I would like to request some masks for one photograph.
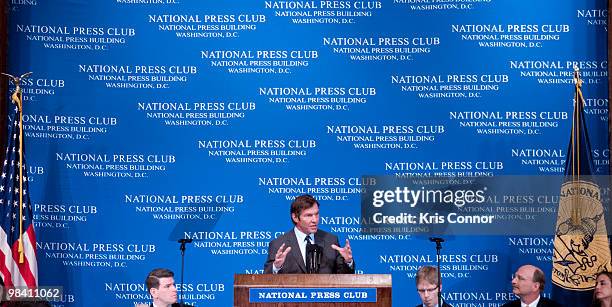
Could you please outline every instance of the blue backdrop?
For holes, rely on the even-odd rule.
[[[446,0],[318,1],[70,0],[11,0],[9,6],[9,72],[15,75],[28,71],[35,72],[24,85],[24,116],[30,184],[37,235],[40,285],[64,287],[64,298],[54,306],[130,305],[150,300],[142,281],[153,267],[167,267],[180,272],[179,237],[194,238],[186,253],[185,300],[198,306],[232,306],[233,273],[261,273],[269,241],[292,227],[288,212],[292,197],[310,192],[321,201],[321,227],[351,241],[359,273],[390,273],[393,277],[393,306],[411,306],[420,303],[413,279],[418,266],[435,263],[435,248],[425,237],[404,235],[368,236],[359,233],[362,175],[478,175],[562,175],[571,122],[574,64],[583,72],[587,118],[597,174],[608,174],[607,1],[586,0],[574,1]],[[534,263],[550,274],[552,249],[551,236],[474,236],[449,236],[443,250],[442,268],[446,300],[455,306],[495,306],[512,298],[510,277],[519,264]]]

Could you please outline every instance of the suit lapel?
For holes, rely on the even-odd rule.
[[[303,273],[306,273],[305,260],[302,255],[300,249],[294,230],[292,230],[290,235],[289,236],[289,240],[288,244],[292,247],[291,253],[293,257],[296,261],[298,266]]]
[[[323,232],[318,231],[314,234],[315,240],[315,242],[313,243],[320,245],[318,246],[324,247],[324,237],[322,233]]]

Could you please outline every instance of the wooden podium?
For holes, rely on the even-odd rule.
[[[356,307],[391,307],[391,298],[392,280],[390,274],[369,274],[365,275],[351,274],[235,274],[234,281],[234,307],[294,307],[303,306]],[[304,290],[308,302],[297,302],[280,298],[280,294],[287,295],[284,291],[290,289]],[[258,298],[251,294],[258,290],[279,291],[271,294],[278,295],[280,301],[270,302],[256,302]],[[354,298],[354,294],[366,292],[375,293],[375,302],[342,301],[345,297]],[[341,297],[338,301],[333,302],[325,301],[318,301],[322,294]]]

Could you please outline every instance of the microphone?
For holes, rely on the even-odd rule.
[[[307,273],[312,274],[316,274],[319,272],[320,266],[321,261],[322,251],[323,250],[321,246],[317,244],[308,244],[306,250],[306,257]]]
[[[441,242],[445,242],[446,241],[442,238],[438,237],[431,237],[428,239],[432,242],[441,243]]]

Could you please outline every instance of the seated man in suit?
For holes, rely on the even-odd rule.
[[[438,271],[436,267],[428,266],[423,266],[417,271],[416,278],[416,284],[417,290],[423,304],[416,306],[419,307],[439,307],[438,294],[442,287],[440,282],[440,288],[438,288]],[[443,301],[442,307],[452,307],[452,306]]]
[[[354,273],[355,266],[350,245],[348,240],[343,248],[339,247],[338,238],[334,235],[318,229],[319,217],[319,203],[310,195],[301,195],[296,198],[291,205],[290,214],[294,228],[269,243],[268,257],[264,267],[264,273],[283,274],[297,274],[309,272],[306,266],[307,250],[315,245],[319,247],[320,260],[317,273]]]
[[[146,278],[145,283],[150,294],[153,300],[151,307],[181,307],[179,306],[189,307],[188,305],[184,305],[177,303],[178,296],[177,295],[177,289],[174,280],[174,273],[167,269],[159,268],[151,271]]]
[[[540,295],[544,289],[545,283],[545,276],[542,270],[532,265],[526,265],[519,267],[512,280],[513,293],[520,298],[519,299],[506,303],[501,307],[560,307],[561,305]]]

